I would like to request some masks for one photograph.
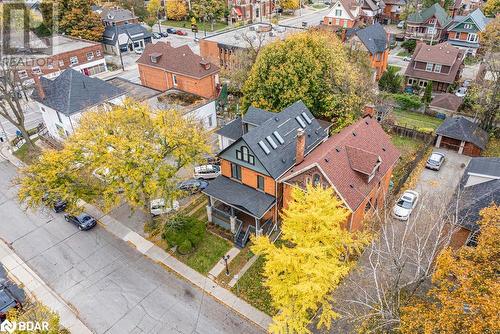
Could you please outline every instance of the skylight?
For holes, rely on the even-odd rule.
[[[273,149],[276,149],[277,147],[277,145],[273,139],[269,136],[267,136],[266,139],[270,145],[271,145]]]
[[[266,154],[266,155],[270,153],[270,150],[269,149],[263,141],[259,141],[258,143],[259,145]]]
[[[277,139],[280,144],[284,144],[284,141],[280,134],[276,131],[274,131],[273,134],[276,139]]]
[[[294,118],[296,119],[296,120],[299,124],[301,126],[304,128],[306,127],[306,125],[300,116],[298,116]]]
[[[312,122],[312,121],[309,117],[306,112],[302,112],[301,114],[304,119],[305,119],[308,124],[311,124]]]

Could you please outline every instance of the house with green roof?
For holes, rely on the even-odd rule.
[[[466,55],[475,55],[480,45],[480,35],[485,29],[490,20],[491,19],[486,18],[482,11],[478,8],[466,16],[455,16],[447,29],[447,34],[448,42],[454,46],[458,47],[465,50]]]
[[[405,33],[405,39],[411,39],[435,42],[439,42],[444,39],[446,30],[445,29],[452,20],[445,9],[444,9],[437,3],[430,7],[409,15],[406,23],[407,27]]]

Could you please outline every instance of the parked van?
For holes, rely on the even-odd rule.
[[[175,200],[173,202],[172,200],[172,205],[168,207],[165,204],[165,199],[161,198],[162,199],[155,199],[150,202],[150,211],[151,215],[156,216],[168,213],[179,210],[179,202]]]
[[[220,167],[221,166],[215,165],[202,165],[194,168],[194,178],[201,179],[213,179],[220,175],[221,174]]]

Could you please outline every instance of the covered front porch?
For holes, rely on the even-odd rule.
[[[223,176],[220,176],[211,182],[203,192],[208,196],[209,202],[207,206],[207,213],[208,221],[231,231],[233,235],[236,246],[240,247],[244,247],[250,235],[270,235],[276,228],[276,202],[274,197],[265,193],[252,188],[232,180]]]

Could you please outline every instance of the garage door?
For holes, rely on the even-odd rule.
[[[444,148],[452,150],[458,152],[461,142],[462,141],[454,139],[446,137],[442,137],[440,145],[441,148]]]

